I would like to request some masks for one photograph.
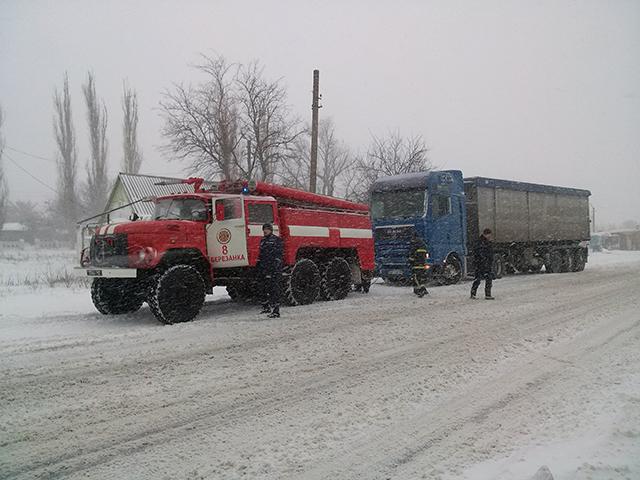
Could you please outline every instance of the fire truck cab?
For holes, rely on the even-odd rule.
[[[189,179],[186,183],[194,184],[194,192],[156,198],[153,218],[146,220],[88,226],[81,236],[80,268],[86,276],[93,278],[91,293],[94,305],[103,314],[133,313],[146,301],[154,314],[162,323],[174,323],[192,320],[199,313],[206,293],[211,293],[214,286],[224,285],[233,300],[244,300],[259,296],[260,280],[256,268],[263,223],[272,223],[275,234],[282,237],[284,246],[283,301],[291,305],[309,304],[317,300],[337,300],[346,297],[354,285],[367,292],[374,267],[374,249],[368,206],[271,184],[240,182],[218,184],[215,191],[203,190],[201,179]]]

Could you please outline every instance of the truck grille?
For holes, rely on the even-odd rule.
[[[416,229],[412,226],[403,226],[401,227],[377,227],[375,230],[375,240],[378,241],[401,240],[410,240]]]
[[[127,238],[126,234],[112,234],[110,235],[94,235],[91,241],[90,248],[90,254],[91,264],[96,266],[128,267],[127,242]]]

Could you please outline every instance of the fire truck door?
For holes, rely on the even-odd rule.
[[[263,200],[252,198],[245,200],[245,215],[247,219],[248,246],[249,252],[249,265],[255,266],[258,258],[260,242],[263,236],[262,226],[266,223],[273,224],[273,231],[275,235],[280,236],[276,205],[273,200]]]
[[[207,228],[207,249],[213,268],[239,267],[248,265],[247,245],[244,212],[242,206],[242,200],[238,197],[216,199],[214,206],[213,222]]]

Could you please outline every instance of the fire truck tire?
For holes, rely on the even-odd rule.
[[[286,303],[293,306],[311,304],[318,298],[320,289],[320,272],[316,264],[311,259],[299,259],[296,263],[289,271],[285,271],[283,277],[283,287],[284,299]]]
[[[204,303],[205,295],[205,282],[196,268],[189,265],[177,265],[169,268],[158,276],[157,282],[152,286],[150,294],[147,300],[151,311],[160,322],[167,324],[179,323],[193,320],[198,314]]]
[[[323,300],[340,300],[346,298],[351,289],[352,281],[352,275],[349,263],[343,257],[335,257],[322,265],[320,289],[320,298]]]
[[[107,278],[94,278],[91,287],[91,297],[94,305],[99,312],[105,315],[133,313],[140,309],[144,300],[143,296],[136,292],[137,286],[135,280],[129,279]]]

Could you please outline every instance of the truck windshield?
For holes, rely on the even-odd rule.
[[[418,190],[393,191],[381,192],[374,192],[372,195],[372,215],[374,219],[393,218],[403,218],[416,217],[424,215],[426,190],[422,189]]]
[[[156,204],[153,218],[156,220],[182,220],[207,221],[207,211],[205,202],[199,199],[187,198],[169,198],[160,200]]]

